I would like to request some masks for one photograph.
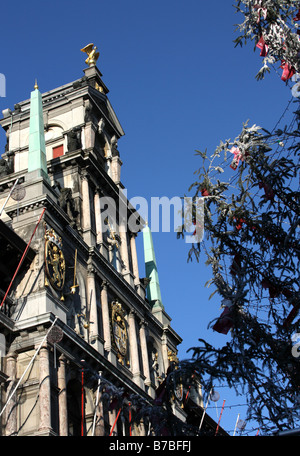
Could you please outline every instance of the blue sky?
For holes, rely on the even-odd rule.
[[[36,77],[42,93],[83,76],[85,55],[79,50],[92,41],[100,50],[98,66],[110,91],[108,95],[126,135],[119,141],[119,150],[123,161],[122,180],[127,189],[129,198],[140,196],[146,198],[183,196],[194,179],[194,171],[201,165],[194,153],[196,149],[213,151],[221,139],[233,138],[240,132],[243,122],[249,119],[253,123],[272,129],[284,111],[291,97],[290,90],[275,73],[258,83],[254,77],[260,67],[261,59],[251,44],[244,48],[234,48],[233,40],[238,36],[233,25],[241,21],[230,1],[222,0],[207,2],[196,0],[153,0],[149,2],[142,0],[89,0],[85,2],[64,0],[48,2],[29,1],[23,2],[19,0],[2,5],[2,43],[0,72],[6,77],[6,98],[0,98],[0,109],[13,108],[15,103],[29,98]],[[204,265],[205,259],[187,264],[188,245],[176,239],[174,232],[168,233],[153,233],[163,303],[172,320],[172,326],[184,340],[178,350],[181,358],[185,358],[187,349],[197,344],[200,337],[219,346],[227,342],[231,336],[220,335],[207,328],[209,322],[220,314],[220,300],[216,297],[208,302],[208,297],[213,290],[204,288],[204,284],[211,276],[210,269]],[[224,389],[220,391],[219,412],[224,398],[226,404],[221,423],[225,429],[232,433],[238,412],[243,414],[243,408],[236,405],[246,403],[243,397],[236,398]],[[141,235],[138,240],[140,262],[140,276],[144,273]],[[0,132],[0,148],[4,152],[5,136]],[[216,419],[215,410],[211,416]]]

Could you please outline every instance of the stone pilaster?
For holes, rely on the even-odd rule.
[[[130,311],[128,318],[128,322],[129,332],[128,330],[130,350],[131,369],[133,376],[133,380],[136,384],[142,388],[144,388],[144,385],[142,381],[140,367],[138,348],[138,344],[136,326],[136,316],[134,311]]]
[[[59,415],[59,436],[68,436],[68,424],[67,405],[67,401],[66,378],[66,359],[64,355],[59,356],[59,361],[57,373],[57,378],[59,391],[58,395]]]
[[[136,240],[136,234],[132,233],[130,233],[130,242],[131,252],[132,266],[134,277],[134,284],[137,285],[139,284],[139,276],[138,261],[136,247],[136,243],[135,238]]]
[[[143,320],[140,324],[139,334],[140,336],[140,341],[142,357],[143,368],[143,372],[145,379],[145,386],[149,389],[148,394],[153,397],[153,395],[154,391],[150,391],[151,385],[150,371],[149,360],[147,344],[146,329],[146,324]]]
[[[7,436],[14,435],[17,431],[17,414],[16,399],[17,391],[7,404],[5,418],[6,416],[6,422],[5,435]],[[17,354],[14,352],[9,352],[7,356],[7,368],[8,382],[9,382],[6,394],[6,401],[8,400],[16,384],[17,366],[16,367],[17,361]]]
[[[126,226],[123,220],[121,220],[120,223],[119,233],[121,240],[121,247],[120,245],[122,260],[124,265],[123,274],[124,275],[128,273],[129,271],[129,259],[128,250],[127,237],[127,233]]]
[[[98,318],[98,314],[96,294],[95,271],[90,265],[88,268],[87,281],[87,307],[89,310],[89,329],[88,327],[89,335],[89,341],[94,344],[94,348],[100,352],[104,350],[100,346],[99,335]]]
[[[96,241],[98,246],[99,244],[99,250],[103,255],[103,234],[102,229],[101,210],[100,197],[99,190],[96,190],[94,197],[95,214],[96,232]]]
[[[129,263],[129,253],[128,249],[127,232],[127,227],[124,221],[122,219],[120,222],[119,234],[121,239],[120,251],[121,253],[121,258],[123,263],[123,267],[122,274],[125,280],[132,286],[134,285],[133,282],[133,277],[130,270]]]
[[[116,364],[116,357],[112,350],[111,330],[110,321],[110,316],[108,298],[108,291],[107,289],[108,285],[106,281],[103,281],[102,285],[101,294],[102,321],[103,325],[103,329],[104,347],[105,353],[109,360],[115,364]]]
[[[89,188],[88,175],[84,173],[81,177],[81,194],[82,198],[81,205],[81,224],[82,232],[84,240],[88,245],[92,245],[91,226],[91,212],[90,201]]]
[[[50,376],[49,353],[47,342],[40,348],[39,357],[39,372],[40,376],[39,381],[39,408],[40,412],[39,429],[39,433],[43,433],[44,435],[48,435],[52,432],[51,423],[51,397]]]
[[[111,177],[113,181],[117,184],[121,183],[120,182],[121,176],[121,170],[122,162],[119,156],[113,156],[111,159]]]
[[[131,254],[132,266],[134,278],[134,284],[138,294],[142,296],[142,291],[140,283],[139,271],[138,264],[138,260],[136,246],[136,236],[138,236],[134,233],[130,233],[130,242]]]
[[[165,328],[164,331],[161,341],[161,347],[163,360],[165,373],[167,370],[170,364],[168,353],[169,349],[168,344],[168,340],[167,331]]]

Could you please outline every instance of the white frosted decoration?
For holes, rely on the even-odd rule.
[[[219,399],[220,398],[220,394],[216,391],[214,391],[211,396],[211,400],[214,402],[217,402]]]
[[[300,78],[300,77],[299,73],[295,73],[292,77],[291,79],[293,82],[297,82]]]
[[[295,97],[299,97],[300,95],[300,82],[296,83],[292,88],[291,91],[293,96]]]
[[[238,429],[243,430],[246,426],[246,422],[243,420],[238,420],[237,425]]]
[[[233,304],[231,300],[227,299],[224,299],[221,301],[222,307],[228,307],[230,308]]]

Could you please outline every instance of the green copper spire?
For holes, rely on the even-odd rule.
[[[29,175],[35,177],[43,177],[49,180],[47,169],[46,149],[45,145],[44,126],[43,118],[42,99],[41,93],[38,89],[37,83],[35,83],[34,90],[31,92],[30,109],[29,143],[28,162],[28,173],[32,173]]]
[[[147,297],[149,301],[153,304],[153,308],[158,308],[165,309],[162,303],[160,287],[157,269],[155,254],[153,244],[152,234],[150,229],[147,224],[143,230],[144,255],[145,263],[146,276],[150,281],[147,287]]]

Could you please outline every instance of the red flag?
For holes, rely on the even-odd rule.
[[[213,327],[213,330],[226,335],[228,332],[233,326],[233,320],[231,314],[232,314],[231,307],[225,306],[224,310]]]

